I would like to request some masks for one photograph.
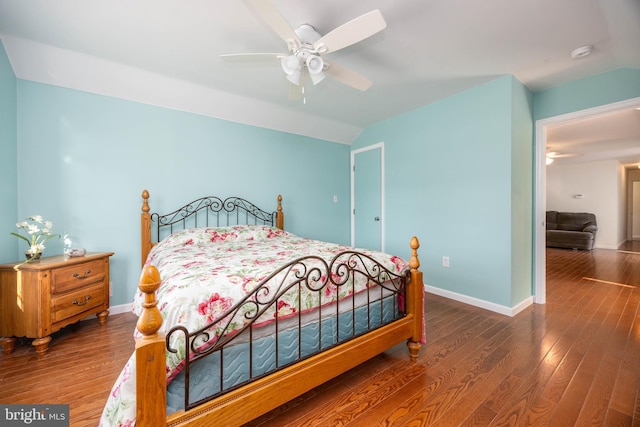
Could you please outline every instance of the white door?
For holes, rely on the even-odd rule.
[[[363,149],[353,151],[351,160],[352,172],[352,246],[384,251],[383,226],[384,222],[383,201],[383,144],[377,144]]]

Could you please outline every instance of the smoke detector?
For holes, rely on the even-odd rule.
[[[577,59],[585,57],[591,54],[593,50],[593,46],[587,45],[588,46],[583,46],[575,49],[571,52],[571,56],[573,59]]]

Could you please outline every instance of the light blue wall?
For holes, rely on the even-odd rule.
[[[640,69],[622,68],[566,84],[540,92],[534,94],[534,119],[537,120],[596,107],[633,98],[640,97]]]
[[[240,196],[275,211],[277,194],[284,195],[285,229],[300,235],[341,243],[349,243],[349,146],[264,129],[18,79],[18,188],[20,196],[19,217],[38,213],[54,223],[55,231],[74,235],[88,251],[113,251],[111,277],[114,289],[111,305],[130,303],[140,272],[139,216],[142,190],[149,189],[152,210],[166,211],[204,195]],[[56,241],[49,245],[45,254],[62,253],[62,242]],[[333,195],[337,195],[340,203],[333,204]]]
[[[533,165],[535,120],[577,111],[640,96],[640,69],[619,69],[533,94],[514,78],[506,77],[367,128],[353,145],[354,149],[382,141],[386,144],[386,165],[387,247],[390,252],[404,254],[409,235],[415,234],[422,239],[421,258],[426,284],[448,291],[511,307],[532,295],[533,279],[533,194],[534,174]],[[443,254],[450,257],[451,266],[447,269],[441,266]]]
[[[513,77],[512,82],[512,117],[511,121],[512,141],[511,171],[512,181],[511,195],[512,199],[511,226],[512,237],[511,241],[512,251],[511,306],[518,304],[533,294],[533,230],[533,160],[534,156],[533,143],[533,94],[520,82]]]
[[[401,255],[409,255],[408,243],[413,234],[421,240],[420,257],[426,285],[511,307],[512,255],[512,139],[515,132],[512,128],[513,77],[503,77],[462,93],[366,128],[351,148],[356,149],[382,141],[385,143],[386,233],[387,251]],[[442,267],[442,256],[450,256],[450,268]],[[531,281],[530,274],[524,285],[530,293]],[[520,104],[526,102],[526,95],[518,95]],[[526,157],[531,158],[531,145]]]
[[[17,193],[17,154],[16,103],[16,78],[1,41],[0,42],[0,201],[0,261],[12,259],[17,250],[19,239],[9,236],[10,231],[16,231],[15,226],[17,219],[17,206],[18,202]]]

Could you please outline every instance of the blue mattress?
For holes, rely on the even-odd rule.
[[[234,388],[324,350],[396,320],[401,316],[398,310],[397,295],[390,295],[367,306],[358,307],[353,310],[318,319],[298,328],[297,326],[253,340],[252,346],[249,342],[230,343],[226,347],[192,363],[190,367],[189,392],[189,402],[193,403],[208,399],[217,394]],[[185,374],[184,370],[167,386],[167,415],[185,408]]]

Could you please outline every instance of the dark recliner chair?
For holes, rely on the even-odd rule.
[[[590,213],[572,213],[568,212],[546,211],[546,246],[551,247],[589,250],[593,249],[597,227],[596,218],[594,214]]]

